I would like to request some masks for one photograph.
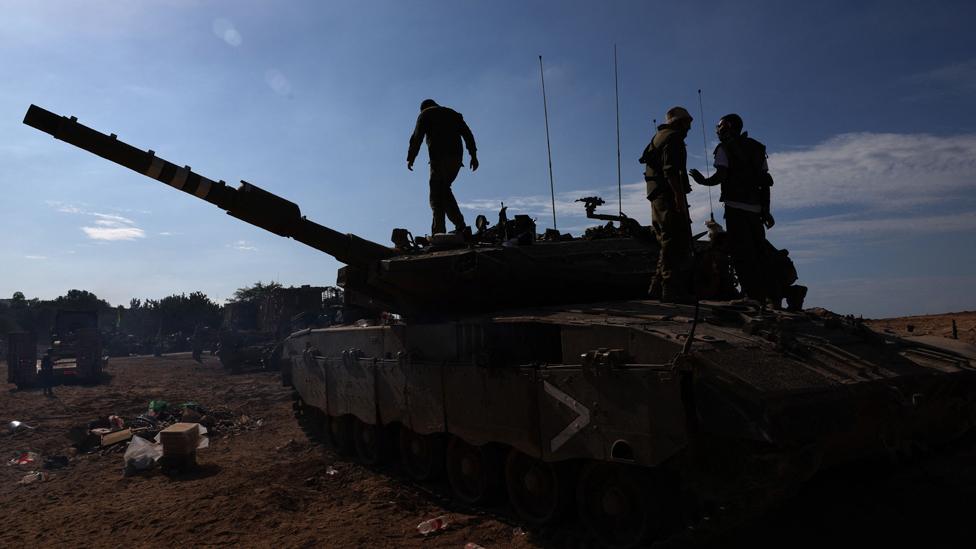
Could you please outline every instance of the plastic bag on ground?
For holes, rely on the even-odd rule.
[[[160,445],[149,441],[138,436],[134,436],[130,441],[124,455],[125,470],[126,474],[131,474],[138,471],[148,470],[154,466],[156,462],[162,455],[162,449]]]

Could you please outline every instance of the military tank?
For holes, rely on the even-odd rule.
[[[904,453],[919,445],[938,445],[969,432],[976,417],[976,348],[940,340],[908,340],[873,332],[857,319],[819,310],[793,311],[762,309],[755,304],[713,300],[685,306],[642,299],[657,256],[657,246],[630,220],[599,238],[570,238],[560,234],[542,241],[503,218],[495,242],[434,237],[427,242],[394,232],[395,248],[326,228],[302,217],[297,205],[246,182],[234,189],[77,123],[32,105],[24,122],[65,141],[214,204],[237,218],[330,254],[344,264],[338,282],[364,306],[397,314],[346,325],[295,332],[283,342],[283,382],[294,388],[296,416],[307,430],[370,465],[397,457],[408,476],[424,481],[445,474],[458,500],[478,506],[506,496],[517,515],[534,524],[550,523],[573,511],[601,545],[629,548],[702,530],[717,517],[742,515],[786,496],[820,469],[860,458]]]

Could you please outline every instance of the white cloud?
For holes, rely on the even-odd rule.
[[[976,134],[942,137],[923,134],[895,134],[853,133],[837,136],[807,150],[771,154],[769,158],[770,170],[775,180],[773,189],[774,209],[845,205],[859,205],[874,210],[895,210],[923,203],[935,203],[970,191],[976,181]]]
[[[95,240],[116,241],[127,241],[145,237],[145,233],[142,229],[135,227],[91,227],[85,226],[81,228],[88,237]]]
[[[239,240],[230,245],[233,249],[244,251],[256,251],[259,249],[248,241],[244,240]]]
[[[55,201],[49,201],[48,205],[55,208],[58,212],[89,216],[95,218],[92,222],[94,226],[81,226],[82,231],[90,238],[94,240],[113,241],[127,241],[146,237],[144,230],[136,226],[136,221],[120,215],[88,211],[80,207]]]
[[[24,256],[26,259],[33,260],[43,260],[47,259],[47,256],[39,255],[26,255]]]
[[[807,149],[770,154],[769,163],[775,182],[772,192],[772,208],[779,221],[770,236],[778,246],[789,246],[794,257],[803,261],[834,254],[836,237],[844,237],[844,247],[849,249],[852,242],[916,234],[934,234],[976,230],[976,213],[971,210],[976,200],[976,135],[936,136],[921,134],[891,134],[856,133],[837,136]],[[596,194],[608,201],[597,212],[615,213],[617,209],[617,185],[599,185],[596,189],[559,192],[556,197],[557,215],[561,226],[592,226],[600,222],[586,220],[583,207],[573,199]],[[479,211],[497,211],[501,201],[510,206],[509,217],[517,213],[526,213],[536,218],[541,227],[551,224],[551,198],[545,194],[470,200],[461,204],[463,208]],[[646,200],[644,182],[622,185],[622,210],[645,225],[650,222],[650,206]],[[709,213],[709,190],[694,184],[689,200],[695,231],[702,230]],[[716,218],[721,221],[722,208],[717,188],[711,196]]]

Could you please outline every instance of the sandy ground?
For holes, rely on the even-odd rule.
[[[952,324],[955,319],[957,338],[976,345],[976,311],[954,313],[872,320],[866,320],[872,328],[901,336],[908,336],[935,335],[943,337],[952,337]]]
[[[480,511],[451,503],[445,485],[422,486],[405,479],[394,466],[369,470],[309,442],[292,417],[290,393],[273,373],[227,374],[211,356],[200,366],[184,354],[157,358],[145,357],[111,360],[108,384],[56,387],[54,399],[44,398],[39,390],[15,391],[10,385],[0,390],[0,421],[21,420],[37,429],[0,436],[0,508],[3,517],[0,547],[107,546],[155,547],[231,545],[249,547],[463,547],[469,541],[488,547],[589,547],[574,519],[543,530],[526,527],[504,507]],[[956,540],[976,537],[972,516],[976,506],[976,444],[970,439],[940,453],[898,466],[881,463],[861,464],[819,475],[797,496],[779,508],[706,544],[715,547],[816,547],[857,542],[898,546],[971,546]],[[230,412],[240,424],[214,433],[210,448],[199,451],[199,468],[193,473],[166,474],[158,470],[124,478],[122,450],[75,454],[67,467],[51,471],[49,480],[26,485],[16,483],[35,465],[5,465],[16,452],[31,450],[46,455],[71,455],[66,433],[72,426],[112,414],[130,418],[145,411],[149,400],[161,398],[173,403],[191,401]],[[421,520],[447,514],[450,528],[425,538],[415,528]],[[944,319],[932,320],[932,330],[945,325]],[[927,323],[913,318],[916,332]]]

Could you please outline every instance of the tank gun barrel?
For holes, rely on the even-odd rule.
[[[236,189],[226,185],[224,181],[214,181],[192,171],[189,166],[180,167],[155,155],[153,150],[144,151],[119,140],[115,134],[106,135],[79,123],[76,117],[61,116],[32,104],[24,117],[24,123],[61,140],[211,203],[224,210],[230,215],[283,237],[289,237],[331,255],[344,264],[362,266],[395,255],[395,250],[350,234],[344,234],[306,219],[297,204],[244,181]]]

